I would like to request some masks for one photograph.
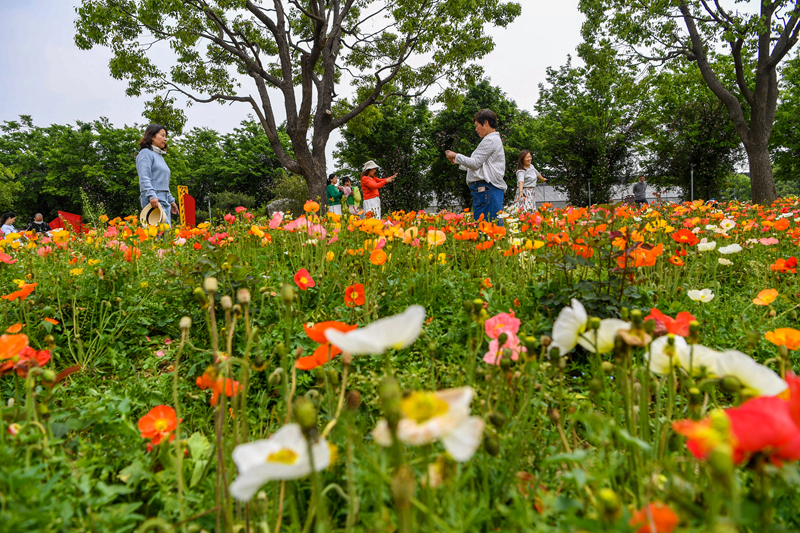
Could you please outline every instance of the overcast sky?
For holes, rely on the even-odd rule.
[[[109,50],[103,48],[81,51],[73,43],[76,0],[30,0],[18,1],[0,0],[0,121],[16,120],[21,114],[32,115],[35,125],[66,124],[106,117],[116,126],[143,122],[143,99],[125,97],[126,82],[114,80],[108,73]],[[532,111],[538,95],[538,84],[544,82],[547,66],[557,67],[565,63],[568,54],[574,55],[579,42],[582,17],[577,8],[578,0],[519,0],[523,13],[507,29],[491,28],[496,45],[496,49],[481,62],[492,83],[500,87],[523,109]],[[221,132],[232,131],[251,111],[247,104],[226,105],[198,104],[187,110],[187,127],[209,127]],[[330,155],[339,136],[334,135],[328,145],[328,166],[331,171],[335,164]]]

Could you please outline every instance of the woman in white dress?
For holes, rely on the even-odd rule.
[[[532,157],[529,150],[522,150],[519,155],[516,173],[517,181],[517,195],[515,201],[516,208],[520,211],[531,212],[536,210],[535,195],[535,188],[538,181],[543,182],[547,181],[541,174],[532,164]]]

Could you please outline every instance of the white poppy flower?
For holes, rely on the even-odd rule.
[[[711,289],[703,289],[701,290],[688,290],[687,294],[689,298],[695,301],[700,301],[705,303],[709,302],[714,299],[715,296]]]
[[[599,329],[597,331],[597,347],[600,354],[611,352],[614,348],[615,338],[619,330],[628,330],[631,326],[630,322],[619,319],[610,318],[601,320]],[[577,343],[590,352],[595,352],[595,332],[591,330],[587,330],[579,336]]]
[[[579,336],[586,331],[588,320],[588,316],[583,305],[577,299],[571,299],[571,306],[564,307],[557,318],[553,326],[552,337],[552,342],[548,351],[557,346],[559,348],[561,357],[574,349],[578,341]]]
[[[295,424],[287,424],[277,431],[268,439],[239,445],[234,449],[232,456],[239,474],[230,486],[230,494],[239,501],[249,501],[264,483],[271,480],[284,480],[301,478],[311,473],[311,464],[306,440],[299,425]],[[311,446],[314,468],[317,472],[327,467],[330,463],[330,449],[328,443],[321,438]]]
[[[722,254],[729,254],[738,253],[742,251],[742,247],[738,244],[735,243],[728,246],[723,247],[719,248],[718,252]]]
[[[718,258],[718,263],[727,266],[729,266],[733,264],[733,262],[727,259],[723,258]]]
[[[649,361],[649,367],[652,372],[662,375],[666,375],[670,373],[672,368],[678,367],[682,366],[682,361],[688,360],[689,352],[689,347],[685,339],[678,335],[674,335],[674,345],[671,347],[668,346],[670,336],[666,335],[658,338],[651,343],[649,351],[644,356],[645,361]]]
[[[716,241],[713,241],[709,242],[702,242],[697,245],[697,247],[698,251],[702,252],[709,251],[713,251],[716,247]]]
[[[756,396],[776,396],[788,388],[787,384],[777,373],[765,366],[760,364],[744,353],[734,350],[730,350],[721,353],[717,358],[717,369],[715,373],[720,379],[727,377],[734,377],[740,381],[748,394]]]
[[[681,358],[680,363],[682,368],[693,374],[699,373],[704,369],[710,374],[716,374],[718,357],[720,353],[710,348],[697,344],[694,345],[688,345],[686,352],[681,354]]]
[[[397,429],[397,438],[404,443],[417,446],[428,444],[436,440],[441,441],[446,450],[456,461],[463,462],[471,458],[480,444],[484,426],[483,420],[479,417],[470,415],[470,405],[474,391],[470,386],[434,392],[414,392],[402,400],[401,407],[403,418],[399,421]],[[380,420],[372,433],[375,442],[384,447],[392,446],[391,432],[386,420]]]
[[[364,327],[345,333],[330,328],[325,331],[325,336],[329,342],[343,351],[356,355],[381,354],[390,348],[401,349],[413,343],[420,335],[426,314],[424,307],[417,305],[411,305],[403,313],[380,319]]]

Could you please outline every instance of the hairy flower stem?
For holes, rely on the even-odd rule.
[[[182,462],[183,464],[183,454],[181,448],[181,418],[179,397],[178,393],[179,377],[180,359],[187,339],[188,329],[182,329],[181,334],[181,342],[176,355],[173,371],[173,402],[176,415],[175,444],[177,484],[177,494],[179,506],[179,517],[182,524],[185,520],[185,511],[183,499],[184,483]],[[185,525],[182,525],[180,530],[185,531]]]

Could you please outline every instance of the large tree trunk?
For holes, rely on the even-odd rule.
[[[749,164],[751,185],[752,201],[755,204],[769,205],[777,199],[777,194],[774,182],[772,164],[767,143],[760,143],[755,145],[745,146],[747,152]]]

